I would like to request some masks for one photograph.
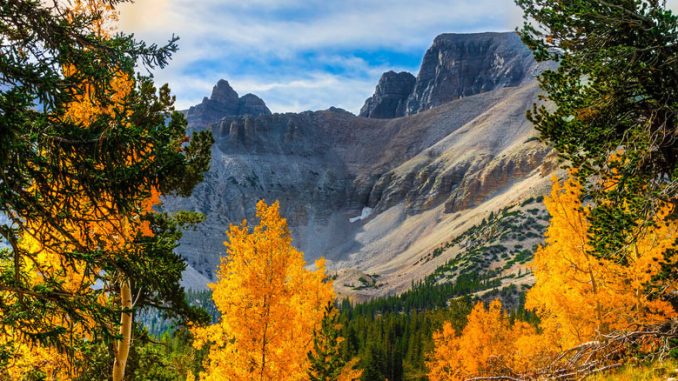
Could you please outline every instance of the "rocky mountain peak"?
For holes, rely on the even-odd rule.
[[[406,115],[405,114],[407,100],[414,88],[416,81],[415,76],[408,72],[403,72],[397,73],[393,71],[389,71],[382,74],[373,96],[367,99],[360,112],[360,116],[374,118],[392,118]]]
[[[237,104],[239,97],[236,91],[230,86],[229,82],[221,78],[213,88],[212,93],[209,99],[215,102],[221,103],[225,105]]]
[[[529,48],[523,44],[518,35],[513,32],[502,33],[442,34],[436,37],[424,57],[413,92],[408,99],[406,114],[412,114],[434,107],[452,100],[501,88],[517,86],[527,79],[536,63]]]
[[[254,94],[249,93],[239,98],[239,104],[238,111],[237,115],[250,115],[254,116],[261,115],[268,115],[272,113],[270,111],[263,100]]]
[[[529,49],[522,42],[517,34],[513,32],[505,33],[443,34],[436,37],[425,55],[417,77],[405,72],[397,73],[391,71],[383,74],[373,96],[367,99],[361,111],[360,116],[374,118],[393,118],[417,113],[443,104],[453,100],[505,87],[517,86],[530,78],[536,63]]]
[[[226,80],[220,79],[213,88],[210,98],[205,97],[200,104],[189,108],[186,113],[187,118],[192,127],[203,127],[216,122],[225,117],[233,117],[249,115],[253,116],[266,115],[272,114],[263,100],[254,94],[247,94],[241,97],[237,93]]]

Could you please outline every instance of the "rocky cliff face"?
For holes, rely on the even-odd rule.
[[[491,211],[544,190],[548,183],[545,163],[551,162],[549,150],[533,139],[536,133],[523,115],[536,99],[538,88],[514,62],[528,62],[511,37],[486,40],[474,35],[468,40],[493,42],[461,43],[458,36],[443,35],[437,38],[427,57],[437,51],[474,52],[478,49],[496,52],[501,59],[479,71],[469,69],[462,72],[479,76],[471,81],[452,76],[453,68],[466,59],[457,57],[454,65],[447,61],[453,56],[443,54],[436,62],[433,76],[423,67],[407,102],[416,97],[421,108],[413,115],[391,118],[403,112],[403,96],[412,81],[405,73],[383,76],[375,95],[363,111],[370,118],[360,117],[339,109],[312,112],[239,116],[236,112],[234,91],[223,84],[217,84],[211,98],[188,111],[194,128],[210,128],[215,136],[211,168],[190,198],[166,200],[167,208],[196,210],[206,214],[206,221],[197,230],[187,232],[179,249],[190,264],[188,287],[199,287],[212,278],[220,257],[224,254],[225,231],[229,224],[254,217],[254,206],[259,199],[280,200],[282,212],[288,219],[297,246],[305,252],[307,260],[325,256],[339,276],[335,284],[340,292],[348,294],[359,292],[341,285],[352,274],[377,274],[380,287],[358,291],[367,297],[400,290],[433,271],[435,262],[420,259],[434,247]],[[198,124],[220,113],[229,115],[206,127]],[[226,105],[228,109],[210,109],[215,105]],[[436,94],[435,102],[424,94]],[[515,51],[520,57],[511,56],[509,51]]]
[[[407,72],[402,72],[398,73],[390,71],[383,74],[379,81],[373,96],[367,99],[360,112],[360,116],[374,118],[393,118],[405,115],[407,99],[412,93],[417,79],[411,74]]]
[[[404,72],[397,74],[393,72],[384,73],[373,96],[367,99],[361,111],[360,116],[376,118],[390,118],[413,114],[435,107],[453,100],[505,87],[514,87],[531,78],[536,64],[530,51],[521,41],[516,32],[502,33],[450,34],[439,35],[425,54],[419,73],[415,80],[411,74]]]
[[[185,112],[188,121],[191,126],[195,128],[204,127],[225,117],[232,116],[242,116],[249,115],[253,116],[264,115],[271,115],[270,111],[262,99],[253,94],[249,94],[239,97],[236,91],[232,89],[228,81],[221,79],[217,83],[213,88],[210,98],[205,97],[201,103],[190,108]]]

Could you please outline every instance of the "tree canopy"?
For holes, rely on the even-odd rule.
[[[545,71],[539,78],[547,103],[536,105],[528,115],[545,140],[573,167],[578,169],[577,175],[584,188],[584,196],[594,200],[595,206],[590,213],[592,248],[598,255],[626,262],[625,249],[634,239],[633,232],[636,226],[649,226],[659,211],[661,202],[676,202],[676,164],[678,148],[678,18],[660,0],[575,0],[571,1],[515,0],[525,13],[526,21],[520,33],[539,61],[552,60],[558,63],[557,69]]]
[[[186,119],[173,108],[174,100],[167,85],[156,88],[151,75],[140,75],[138,71],[164,67],[177,48],[175,36],[164,46],[148,45],[123,33],[109,34],[107,24],[115,21],[115,7],[123,1],[80,0],[67,2],[5,1],[0,7],[0,192],[0,214],[6,218],[0,224],[0,235],[9,248],[0,249],[0,296],[1,368],[16,352],[16,342],[25,342],[74,353],[73,338],[112,337],[126,308],[109,297],[120,292],[121,279],[133,279],[138,305],[155,305],[180,314],[195,314],[185,303],[179,282],[185,262],[173,252],[182,224],[197,221],[195,214],[165,215],[154,209],[160,194],[188,195],[208,168],[212,138],[208,131],[186,136]]]
[[[221,319],[215,324],[194,330],[197,348],[210,343],[209,353],[205,362],[205,371],[200,374],[200,380],[301,380],[308,379],[307,371],[310,361],[307,355],[313,344],[313,332],[321,326],[326,305],[334,300],[335,296],[331,281],[327,281],[323,260],[316,261],[316,271],[306,269],[303,254],[292,246],[292,238],[285,219],[280,216],[278,202],[269,206],[263,200],[257,204],[257,216],[260,222],[250,229],[245,220],[241,225],[231,225],[228,233],[227,256],[222,258],[216,283],[212,285],[214,302],[221,314]]]

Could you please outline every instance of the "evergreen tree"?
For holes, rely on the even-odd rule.
[[[309,379],[312,381],[336,381],[340,375],[346,363],[345,357],[345,341],[341,334],[341,326],[336,308],[333,303],[328,303],[326,307],[320,329],[315,329],[313,336],[313,348],[308,354],[310,365],[308,372]]]
[[[625,249],[631,245],[637,236],[637,226],[648,227],[665,202],[675,202],[678,149],[678,64],[678,18],[660,0],[579,0],[569,1],[515,0],[524,11],[526,22],[520,33],[539,61],[550,60],[558,62],[558,69],[545,71],[539,78],[545,97],[554,107],[541,102],[527,115],[544,139],[578,171],[579,182],[585,187],[584,196],[595,202],[590,215],[592,248],[598,256],[626,263]],[[677,276],[673,268],[671,277]]]
[[[0,4],[0,137],[0,214],[6,218],[0,224],[0,237],[10,248],[0,250],[0,367],[22,353],[38,358],[60,361],[50,348],[73,355],[79,345],[116,335],[122,316],[131,317],[129,305],[122,305],[119,297],[126,287],[134,291],[135,306],[156,305],[171,313],[195,315],[185,303],[179,282],[185,262],[173,252],[181,232],[178,225],[198,220],[191,214],[166,215],[153,210],[152,206],[159,193],[188,195],[209,165],[211,136],[207,131],[186,138],[186,119],[173,108],[174,100],[167,86],[156,88],[150,76],[136,75],[137,63],[148,69],[165,66],[176,47],[176,37],[163,47],[149,46],[123,33],[112,35],[101,33],[119,1],[78,0],[73,2],[6,1]],[[57,364],[72,373],[72,364]]]

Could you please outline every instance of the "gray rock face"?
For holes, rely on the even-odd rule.
[[[388,72],[383,74],[373,96],[367,99],[360,112],[360,116],[375,118],[392,118],[415,114],[453,100],[505,87],[513,87],[533,77],[534,70],[537,64],[528,48],[523,44],[516,32],[502,33],[450,34],[438,35],[425,55],[417,78],[405,72],[400,73]]]
[[[229,83],[225,79],[220,79],[217,83],[213,88],[211,96],[209,100],[217,104],[223,105],[225,109],[232,113],[236,113],[239,98],[237,92],[233,90]]]
[[[238,112],[234,115],[249,115],[253,116],[264,115],[268,115],[272,114],[262,99],[255,95],[250,93],[249,93],[239,98],[238,103]]]
[[[272,114],[264,102],[264,101],[255,95],[249,93],[240,98],[237,93],[226,80],[220,79],[213,88],[210,98],[205,97],[201,103],[186,110],[186,116],[191,127],[204,127],[221,119],[228,116],[239,116],[250,115],[255,116]]]
[[[225,118],[210,127],[215,137],[211,166],[203,182],[197,186],[190,198],[166,200],[165,205],[171,210],[194,210],[206,214],[206,221],[194,231],[186,231],[179,249],[190,266],[206,277],[213,280],[220,257],[226,253],[223,244],[228,226],[244,219],[253,220],[257,200],[280,201],[282,214],[288,219],[296,246],[306,253],[307,261],[323,256],[336,263],[349,260],[353,254],[361,252],[362,243],[358,239],[366,221],[395,207],[403,209],[403,219],[437,208],[449,213],[472,208],[505,189],[517,179],[527,176],[540,165],[546,151],[535,143],[526,144],[519,153],[500,158],[506,147],[524,142],[534,130],[522,117],[536,96],[536,86],[514,90],[503,89],[462,99],[410,116],[394,119],[363,118],[338,110]],[[473,131],[475,121],[490,119],[497,129],[494,133],[483,132],[476,135]],[[488,112],[510,97],[510,114],[494,116]],[[367,207],[370,213],[364,218],[354,219],[365,213]],[[465,148],[467,139],[472,146]]]
[[[396,73],[392,70],[383,74],[379,81],[373,96],[367,99],[360,112],[360,117],[379,118],[393,118],[405,115],[407,100],[414,88],[416,79],[411,73],[405,72]]]
[[[426,53],[413,92],[408,98],[406,113],[410,115],[456,99],[504,87],[516,86],[528,79],[536,63],[530,51],[522,42],[516,32],[506,33],[443,34],[436,37],[431,48]]]

